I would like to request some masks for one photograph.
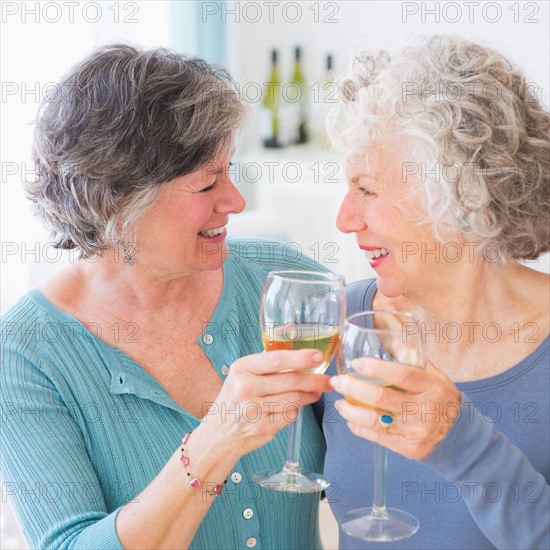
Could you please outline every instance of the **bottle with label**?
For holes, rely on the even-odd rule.
[[[338,103],[336,97],[338,88],[335,82],[335,76],[333,70],[333,56],[329,54],[326,57],[325,73],[321,96],[323,105],[322,123],[321,146],[326,150],[330,148],[330,141],[326,132],[326,119],[328,115],[330,107],[335,103]]]
[[[295,54],[294,67],[291,80],[288,88],[290,96],[294,87],[294,93],[292,98],[287,98],[295,103],[295,110],[294,112],[296,128],[294,133],[295,135],[294,143],[301,144],[307,143],[309,139],[308,120],[308,92],[301,62],[301,48],[295,47]]]
[[[333,56],[329,54],[326,57],[326,63],[325,74],[324,87],[328,88],[327,84],[328,85],[334,83],[335,79],[335,77],[333,71]]]
[[[264,83],[264,94],[262,98],[261,127],[262,141],[264,146],[268,148],[277,148],[282,146],[279,135],[279,113],[281,94],[281,87],[278,64],[278,54],[277,50],[272,50],[271,55],[271,69],[268,81]]]
[[[320,147],[326,150],[329,148],[329,142],[326,130],[326,121],[329,109],[331,105],[337,102],[337,87],[333,70],[333,56],[329,54],[326,57],[324,72],[320,82],[313,83],[310,87],[312,92],[313,104],[313,115],[312,122],[314,142]]]
[[[281,103],[281,84],[279,74],[277,50],[272,50],[271,55],[271,70],[269,80],[264,83],[265,88],[262,100],[261,119],[261,127],[262,141],[265,148],[279,148],[284,145],[281,139],[279,122]]]

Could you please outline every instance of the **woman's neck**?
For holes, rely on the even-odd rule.
[[[478,269],[461,270],[456,276],[439,279],[435,277],[429,279],[424,287],[404,297],[408,302],[422,308],[425,321],[444,323],[488,322],[493,321],[503,322],[515,317],[528,315],[542,306],[547,305],[547,301],[540,299],[539,293],[548,288],[548,276],[511,261],[502,267],[481,265]]]
[[[122,262],[116,262],[107,255],[95,262],[80,261],[52,279],[39,286],[45,295],[61,308],[68,311],[95,310],[99,304],[110,309],[114,315],[121,316],[162,318],[166,316],[187,314],[191,316],[198,311],[202,302],[218,298],[223,287],[223,269],[174,275],[160,274],[139,264],[129,265]]]
[[[429,286],[409,297],[404,296],[391,301],[391,306],[413,312],[421,319],[419,331],[428,358],[455,380],[473,380],[495,375],[515,365],[537,348],[547,336],[549,329],[548,312],[549,276],[515,263],[510,262],[503,267],[476,274],[472,271],[471,276],[462,275],[439,283],[437,279],[431,280]]]

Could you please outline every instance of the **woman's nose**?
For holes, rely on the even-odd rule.
[[[231,179],[227,176],[228,179],[226,188],[222,199],[218,203],[217,210],[223,213],[241,213],[244,209],[246,205],[246,201]]]
[[[366,229],[367,225],[361,214],[361,210],[355,206],[349,193],[347,193],[340,207],[336,221],[337,228],[344,233],[352,233],[361,231]]]

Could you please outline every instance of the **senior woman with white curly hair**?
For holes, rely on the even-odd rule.
[[[40,108],[33,147],[39,177],[26,188],[39,216],[47,223],[59,248],[79,251],[82,258],[25,295],[2,319],[2,406],[1,454],[3,480],[31,548],[319,548],[318,495],[265,494],[251,479],[254,472],[278,468],[286,452],[286,436],[279,432],[296,417],[298,406],[315,402],[328,387],[328,378],[299,371],[321,363],[321,354],[313,350],[264,354],[258,320],[259,296],[268,272],[274,269],[321,269],[309,258],[286,258],[284,248],[274,241],[226,239],[228,216],[242,212],[245,202],[229,177],[235,137],[246,115],[231,77],[221,68],[162,49],[143,51],[125,44],[102,47],[69,71]],[[311,407],[304,407],[303,461],[310,470],[321,469],[325,443]]]
[[[485,46],[454,37],[424,38],[392,59],[385,51],[357,56],[350,74],[340,81],[340,100],[328,124],[333,140],[345,150],[349,187],[336,222],[341,231],[355,234],[359,248],[365,251],[378,278],[355,283],[347,288],[348,312],[377,309],[410,311],[420,317],[421,335],[428,361],[426,370],[363,357],[357,364],[358,373],[386,382],[386,387],[340,374],[330,379],[335,390],[325,396],[324,430],[328,449],[324,473],[339,489],[331,505],[340,526],[340,548],[379,548],[384,546],[350,537],[341,527],[345,513],[372,503],[372,442],[390,448],[387,504],[413,513],[421,527],[413,537],[392,543],[391,548],[431,548],[549,548],[549,506],[549,283],[548,276],[521,263],[549,251],[550,119],[523,75],[499,54]],[[334,406],[347,422],[335,422]],[[356,402],[341,399],[341,393]]]

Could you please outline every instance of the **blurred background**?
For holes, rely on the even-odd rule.
[[[549,3],[545,1],[414,2],[396,1],[208,1],[192,0],[170,1],[5,1],[1,2],[1,140],[0,235],[2,251],[0,311],[5,311],[25,291],[76,258],[54,249],[39,224],[33,218],[22,190],[22,182],[34,176],[30,153],[34,118],[40,101],[67,68],[101,45],[122,40],[145,47],[164,46],[225,65],[239,84],[243,99],[249,106],[252,116],[236,150],[234,179],[248,201],[248,211],[230,221],[229,234],[275,238],[287,243],[289,254],[306,254],[345,275],[349,282],[374,274],[352,236],[339,235],[335,227],[335,216],[346,186],[340,158],[327,151],[323,120],[325,109],[331,100],[332,79],[345,71],[355,51],[362,49],[399,49],[417,35],[439,33],[456,34],[486,42],[499,50],[526,72],[534,93],[548,106],[549,80]],[[287,85],[291,106],[302,105],[309,121],[307,142],[275,148],[263,146],[270,129],[265,107],[265,83],[273,80],[272,51],[277,50],[277,75],[282,90]],[[6,505],[6,494],[2,492],[0,546],[5,549],[26,547]],[[327,548],[335,547],[334,527],[328,515],[324,538]],[[548,272],[548,255],[529,265]],[[302,102],[292,101],[297,79],[305,98]],[[297,72],[295,49],[300,48],[300,67]],[[326,66],[330,55],[331,70]]]

